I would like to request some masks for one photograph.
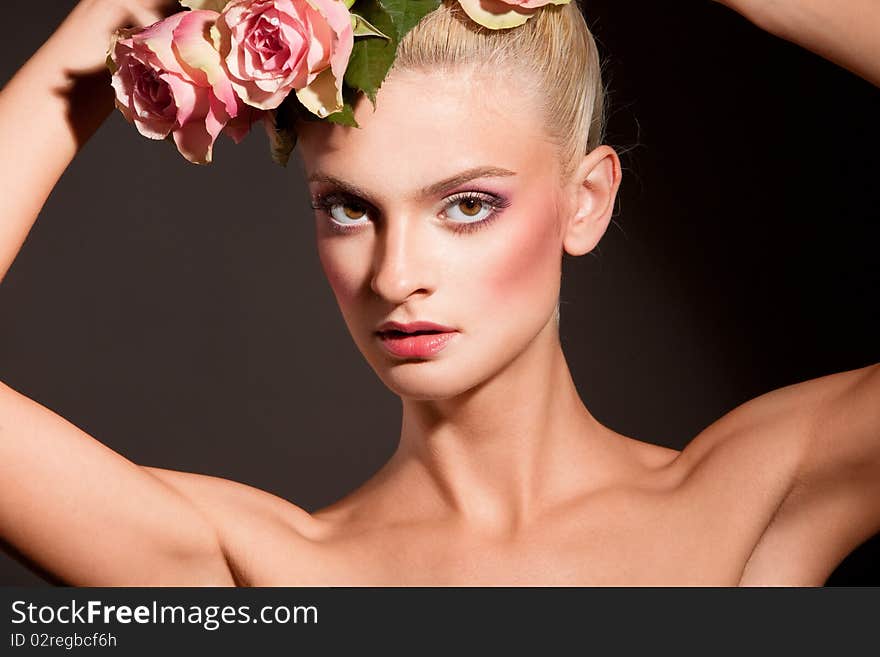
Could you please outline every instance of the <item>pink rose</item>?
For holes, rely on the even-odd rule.
[[[207,163],[211,161],[214,141],[225,126],[242,112],[244,106],[235,94],[222,66],[222,61],[211,40],[210,31],[219,14],[213,10],[182,11],[143,29],[119,30],[109,53],[115,70],[111,81],[116,93],[116,104],[127,120],[134,123],[140,133],[149,138],[162,139],[171,134],[181,154],[192,163]],[[237,142],[247,133],[240,120],[232,124],[228,132]]]
[[[296,90],[298,96],[311,111],[322,117],[343,107],[341,92],[343,77],[352,49],[354,39],[350,13],[343,0],[232,0],[224,9],[217,22],[221,51],[232,83],[238,95],[249,105],[266,110],[277,108],[292,90]]]

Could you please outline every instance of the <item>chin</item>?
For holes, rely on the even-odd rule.
[[[400,398],[427,401],[449,399],[466,392],[491,376],[491,369],[484,353],[482,358],[476,358],[460,345],[455,345],[459,349],[448,349],[432,358],[407,360],[398,359],[387,354],[381,347],[366,345],[361,352],[368,364],[385,386]]]
[[[452,359],[403,362],[395,362],[388,359],[383,360],[380,354],[378,363],[371,363],[374,370],[386,387],[402,398],[424,401],[449,399],[468,391],[480,380],[471,369],[455,366]]]
[[[369,341],[356,341],[362,355],[384,385],[401,398],[424,401],[450,399],[465,393],[496,376],[521,355],[535,337],[530,330],[503,334],[495,332],[490,335],[478,335],[472,332],[459,336],[465,339],[464,343],[451,344],[434,357],[418,360],[406,360],[393,358],[380,346]]]

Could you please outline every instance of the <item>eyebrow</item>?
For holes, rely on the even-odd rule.
[[[440,194],[457,186],[478,178],[491,177],[505,177],[517,175],[516,173],[505,168],[494,166],[478,166],[466,170],[420,189],[419,194],[423,197],[428,197]],[[319,171],[309,176],[308,181],[330,183],[349,193],[360,197],[371,202],[370,194],[361,188]]]

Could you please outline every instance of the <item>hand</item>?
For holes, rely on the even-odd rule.
[[[79,74],[96,73],[105,68],[106,55],[112,34],[119,28],[147,26],[169,15],[185,9],[177,0],[80,0],[53,37],[56,40],[68,42],[75,47],[65,49],[73,54],[73,59],[65,60],[69,71]]]
[[[105,59],[112,35],[120,27],[144,26],[183,9],[175,0],[80,0],[63,22],[0,91],[0,178],[13,193],[0,193],[0,282],[4,276],[51,190],[77,151],[113,110],[115,100]]]
[[[127,26],[146,26],[172,14],[186,9],[176,0],[81,0],[80,5],[92,5],[111,16],[120,17],[119,21]]]

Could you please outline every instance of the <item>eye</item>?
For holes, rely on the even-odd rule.
[[[329,213],[334,220],[345,225],[352,222],[360,222],[367,217],[365,209],[350,203],[340,203],[330,206]]]
[[[471,232],[487,226],[509,202],[493,194],[472,191],[456,194],[446,199],[442,216],[450,221],[455,232]],[[345,193],[331,192],[326,194],[319,194],[312,203],[312,208],[326,213],[330,218],[330,228],[336,233],[345,233],[357,230],[371,221],[370,206]]]
[[[481,192],[464,192],[451,196],[447,201],[445,216],[450,219],[456,232],[470,232],[486,226],[496,217],[501,210],[509,205],[507,201],[494,195]]]
[[[330,217],[332,229],[338,232],[346,232],[368,222],[369,218],[366,206],[347,196],[333,193],[316,197],[312,204],[313,209],[325,211]]]
[[[468,223],[477,222],[481,221],[491,214],[494,209],[490,199],[485,198],[481,195],[477,195],[472,193],[465,193],[448,199],[448,203],[446,216],[454,221]]]

